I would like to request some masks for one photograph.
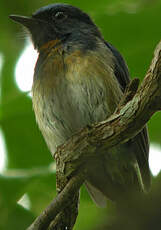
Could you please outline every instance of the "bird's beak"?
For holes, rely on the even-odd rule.
[[[38,20],[35,19],[31,17],[22,16],[16,15],[10,15],[9,17],[14,21],[20,23],[21,24],[30,30],[34,25],[38,23]]]
[[[30,17],[15,15],[10,15],[9,17],[14,21],[21,24],[22,25],[28,30],[31,36],[30,36],[32,40],[34,45],[37,49],[41,47],[44,43],[50,39],[48,38],[51,33],[51,31],[50,33],[51,27],[49,23],[48,24],[45,20],[37,19],[39,18]],[[51,36],[54,41],[54,31]]]

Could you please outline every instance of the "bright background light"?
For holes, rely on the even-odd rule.
[[[0,127],[0,173],[1,173],[5,170],[7,161],[6,157],[7,155],[6,149],[4,136],[2,131]],[[0,74],[1,76],[1,72],[3,67],[4,60],[3,55],[4,54],[0,53]],[[1,85],[0,87],[0,102],[1,100]]]
[[[28,195],[26,194],[24,194],[18,202],[18,204],[19,204],[25,208],[26,209],[30,209],[31,207],[31,203]]]
[[[151,171],[154,176],[157,176],[158,172],[159,173],[161,169],[161,146],[157,145],[152,143],[150,147],[149,163]]]
[[[16,82],[20,90],[24,92],[27,92],[31,90],[33,80],[34,68],[37,58],[38,54],[36,50],[35,51],[32,45],[33,44],[27,44],[27,45],[21,55],[16,65],[15,72],[15,76]]]
[[[0,74],[2,69],[3,63],[4,60],[3,59],[3,56],[1,52],[0,55]]]
[[[2,131],[0,128],[0,173],[1,173],[5,170],[7,162],[6,155],[7,157],[7,154],[6,149],[4,136]]]

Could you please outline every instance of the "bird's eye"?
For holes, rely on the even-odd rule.
[[[64,12],[63,12],[57,12],[54,16],[55,19],[59,20],[63,20],[68,17],[67,16]]]

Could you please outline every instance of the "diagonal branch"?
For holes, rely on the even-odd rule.
[[[89,157],[93,156],[98,153],[97,148],[99,148],[99,152],[103,152],[102,150],[110,148],[120,143],[126,142],[133,137],[142,130],[145,125],[154,113],[161,110],[161,41],[157,47],[155,51],[155,55],[152,61],[152,63],[140,87],[130,101],[126,98],[131,98],[126,90],[125,95],[127,95],[118,107],[115,113],[106,120],[99,123],[83,129],[75,135],[67,142],[59,148],[55,155],[55,158],[57,162],[57,172],[62,173],[67,176],[73,172]],[[132,88],[136,91],[136,87],[130,87],[137,84],[135,79],[129,86],[130,95],[134,94],[133,93]],[[127,101],[127,104],[123,103]]]
[[[27,230],[43,230],[47,229],[49,225],[52,221],[56,217],[59,212],[63,211],[63,210],[70,202],[70,201],[75,193],[77,192],[84,181],[84,173],[82,172],[77,175],[73,176],[69,181],[65,187],[62,191],[50,204],[42,213],[39,217],[37,217],[35,221],[33,223]]]
[[[85,178],[84,169],[78,171],[78,169],[82,167],[89,157],[91,157],[97,154],[97,148],[103,150],[128,141],[141,131],[147,122],[155,112],[161,110],[161,41],[155,50],[155,54],[150,67],[139,89],[137,91],[138,85],[138,80],[133,80],[130,84],[125,93],[123,99],[113,115],[106,120],[97,124],[84,128],[63,145],[59,147],[55,155],[57,167],[57,189],[60,193],[44,212],[39,216],[28,230],[36,230],[47,229],[51,221],[62,211],[69,205],[71,199],[79,189]]]

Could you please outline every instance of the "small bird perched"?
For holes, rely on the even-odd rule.
[[[30,33],[34,46],[39,51],[39,56],[35,68],[34,78],[32,90],[33,97],[32,98],[34,111],[38,125],[53,156],[58,147],[71,137],[75,133],[82,128],[88,125],[104,120],[112,114],[116,108],[122,96],[126,86],[129,82],[129,73],[126,65],[120,53],[110,44],[106,42],[98,28],[87,14],[77,8],[67,4],[52,4],[39,9],[30,17],[11,15],[12,19],[26,27]],[[85,184],[94,201],[101,206],[105,206],[107,198],[116,200],[130,191],[145,191],[149,188],[150,182],[150,174],[148,161],[149,149],[148,137],[146,127],[136,137],[124,144],[116,146],[109,150],[90,159],[86,164],[87,175]]]

